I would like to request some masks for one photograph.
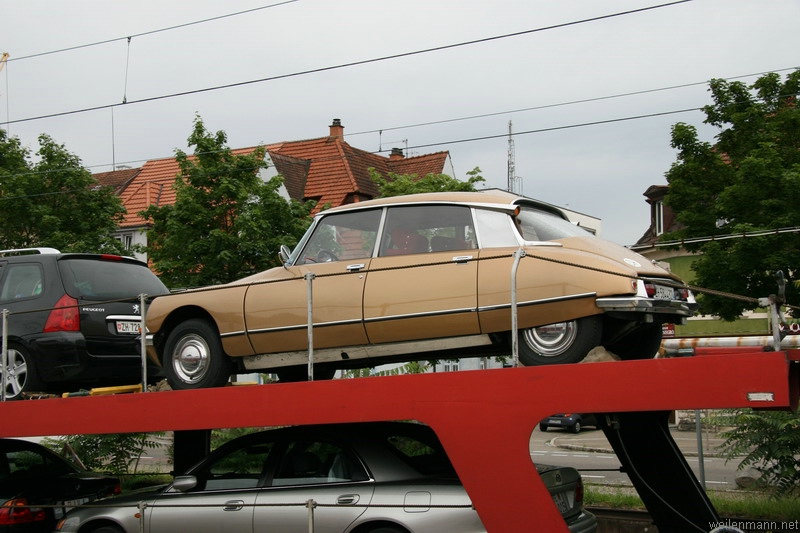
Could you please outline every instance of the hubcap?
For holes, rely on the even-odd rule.
[[[27,364],[25,359],[16,349],[8,349],[7,352],[6,392],[7,398],[13,398],[17,396],[21,393],[27,378]]]
[[[577,333],[576,321],[568,321],[524,330],[523,337],[527,345],[538,354],[547,357],[553,357],[558,356],[565,352],[574,343]]]
[[[206,342],[201,335],[194,334],[188,334],[181,338],[175,348],[172,359],[172,367],[177,377],[183,382],[189,384],[193,384],[199,382],[205,375],[209,367],[210,361],[210,351]]]

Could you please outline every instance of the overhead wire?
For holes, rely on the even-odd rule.
[[[583,24],[649,11],[695,1],[696,0],[676,0],[676,1],[593,17],[520,31],[448,44],[372,58],[319,67],[296,72],[237,82],[137,99],[119,103],[107,104],[7,121],[3,123],[7,125],[106,109],[126,105],[137,104],[233,88],[342,69],[430,53],[479,44]]]

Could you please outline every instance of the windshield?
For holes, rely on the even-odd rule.
[[[517,218],[523,238],[527,241],[548,241],[577,236],[583,237],[591,235],[588,231],[575,224],[556,215],[542,210],[530,207],[522,206],[521,211]]]
[[[125,262],[83,258],[78,258],[59,260],[59,267],[67,294],[77,299],[85,298],[103,300],[123,299],[136,297],[142,294],[150,296],[166,294],[169,292],[162,282],[144,265]]]

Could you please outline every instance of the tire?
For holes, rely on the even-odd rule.
[[[406,529],[397,528],[389,526],[381,526],[376,528],[367,530],[367,533],[407,533]]]
[[[115,526],[106,525],[100,527],[96,529],[91,530],[90,533],[125,533],[122,529]]]
[[[24,392],[40,392],[45,385],[39,377],[34,363],[27,349],[15,344],[9,344],[7,350],[6,399],[11,400],[20,398]]]
[[[218,332],[206,319],[192,319],[181,323],[170,333],[167,339],[162,363],[169,383],[173,389],[178,390],[206,388],[223,386],[229,379],[233,369],[231,361],[224,352]]]
[[[548,430],[548,426],[544,424],[540,424],[539,427],[539,428],[541,432],[545,432]]]
[[[661,323],[650,323],[648,324],[643,324],[619,341],[606,346],[607,350],[624,360],[647,359],[653,358],[660,348],[663,334]]]
[[[576,434],[581,432],[582,427],[580,421],[576,421],[576,423],[570,428],[571,432],[576,433]]]
[[[590,316],[575,320],[541,327],[524,329],[519,331],[519,357],[522,365],[529,366],[576,363],[580,361],[594,348],[600,344],[602,333],[602,319],[598,316]]]

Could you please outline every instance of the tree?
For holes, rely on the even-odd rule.
[[[389,197],[407,194],[433,192],[456,191],[475,191],[476,184],[484,182],[480,168],[476,167],[472,171],[466,172],[469,177],[466,181],[462,181],[444,174],[429,174],[421,178],[414,174],[400,174],[390,173],[385,177],[371,167],[369,170],[371,179],[378,185],[381,197]]]
[[[311,203],[303,204],[283,198],[278,191],[284,182],[277,176],[265,182],[259,172],[267,168],[264,147],[258,147],[246,154],[235,154],[226,145],[226,134],[222,131],[212,134],[206,130],[202,120],[197,116],[188,143],[195,148],[193,157],[178,149],[176,158],[180,166],[180,173],[175,179],[176,201],[172,205],[152,206],[140,214],[152,223],[148,236],[147,251],[155,269],[168,286],[183,287],[209,285],[229,282],[279,264],[278,253],[281,244],[292,246],[297,242],[310,222]]]
[[[719,129],[715,144],[700,141],[695,127],[681,122],[673,126],[671,145],[678,150],[677,160],[666,174],[669,184],[665,203],[673,208],[682,229],[663,236],[666,241],[695,237],[713,236],[727,238],[685,245],[688,250],[699,254],[694,266],[696,285],[752,298],[764,297],[776,293],[775,272],[782,270],[788,281],[797,281],[800,261],[800,233],[784,233],[758,237],[732,238],[727,237],[755,231],[766,231],[800,226],[800,211],[796,207],[800,199],[800,109],[797,104],[797,96],[800,91],[800,71],[795,71],[783,81],[776,73],[764,75],[750,86],[738,81],[712,80],[709,87],[714,103],[704,107],[705,122]],[[701,310],[729,320],[735,319],[745,310],[757,307],[755,303],[711,295],[701,295]],[[787,287],[787,298],[791,303],[799,293],[792,282]]]
[[[756,411],[749,409],[737,409],[724,412],[715,418],[715,422],[733,428],[721,433],[725,440],[722,446],[722,450],[728,460],[739,459],[739,470],[752,467],[761,473],[761,484],[773,487],[777,495],[786,495],[800,492],[800,466],[796,458],[800,452],[800,416],[794,413],[781,411]]]
[[[0,131],[0,248],[52,247],[67,252],[105,252],[120,253],[124,250],[121,243],[112,236],[124,212],[121,201],[110,188],[99,186],[89,171],[83,167],[80,159],[47,135],[40,135],[36,162],[30,161],[30,154],[15,137],[9,137],[5,131]]]
[[[163,446],[156,438],[162,436],[162,433],[127,433],[123,434],[93,435],[77,435],[49,438],[44,441],[45,445],[57,452],[69,445],[85,467],[90,470],[105,471],[116,475],[125,474],[134,474],[138,472],[139,462],[146,449],[156,449]]]

